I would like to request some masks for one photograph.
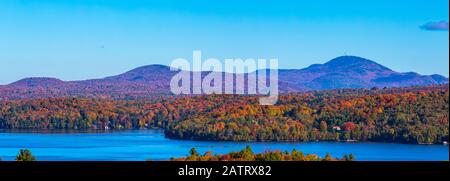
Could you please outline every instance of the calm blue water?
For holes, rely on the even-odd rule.
[[[381,161],[404,160],[408,161],[419,160],[436,160],[440,161],[449,159],[449,147],[444,145],[417,145],[382,143],[354,143],[332,142],[296,143],[254,143],[232,142],[211,142],[174,140],[166,139],[161,131],[157,130],[135,130],[95,133],[90,132],[86,133],[75,132],[70,133],[54,132],[49,133],[13,132],[4,130],[0,132],[0,156],[2,160],[13,160],[19,149],[26,148],[31,150],[38,160],[45,161],[98,161],[102,160],[111,161],[142,161],[150,159],[155,160],[169,159],[172,157],[179,157],[186,156],[189,150],[194,146],[201,153],[211,150],[214,153],[226,153],[243,149],[246,145],[250,145],[255,152],[262,152],[266,150],[290,150],[294,149],[301,150],[306,153],[315,153],[323,156],[328,152],[335,157],[340,157],[345,154],[353,153],[357,160]]]

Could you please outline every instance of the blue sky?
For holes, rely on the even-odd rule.
[[[6,84],[27,77],[55,77],[65,80],[78,80],[103,77],[118,74],[139,66],[153,64],[169,64],[175,57],[191,58],[193,50],[202,50],[204,58],[279,58],[281,68],[303,68],[314,63],[323,63],[335,57],[347,54],[368,58],[399,72],[413,71],[423,74],[440,74],[449,76],[449,34],[448,30],[449,0],[443,0],[338,0],[276,0],[272,1],[252,0],[183,0],[40,0],[1,0],[0,5],[0,84]],[[447,22],[447,30],[433,31],[427,27],[443,27],[432,22]]]

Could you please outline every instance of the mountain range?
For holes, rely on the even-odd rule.
[[[131,70],[122,74],[101,79],[94,79],[78,81],[63,81],[56,78],[26,78],[7,85],[0,85],[0,99],[19,99],[72,96],[77,97],[114,98],[124,98],[122,99],[134,98],[151,97],[171,94],[170,89],[170,81],[173,76],[182,70],[171,71],[170,67],[162,65],[148,65]],[[323,64],[315,64],[303,69],[279,69],[279,92],[300,92],[314,90],[321,90],[347,88],[397,87],[414,86],[420,86],[438,84],[448,84],[448,78],[437,74],[431,75],[423,75],[413,72],[400,73],[390,69],[373,61],[364,58],[353,56],[342,56],[331,60]],[[268,71],[266,70],[259,70],[249,74],[240,74],[246,77],[254,75],[261,71]],[[204,76],[211,72],[200,72]]]

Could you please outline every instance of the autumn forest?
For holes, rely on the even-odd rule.
[[[89,129],[111,130],[122,129],[147,129],[156,128],[164,130],[166,137],[174,139],[240,141],[359,141],[392,142],[419,144],[441,143],[448,141],[449,121],[449,88],[447,84],[433,86],[377,89],[344,89],[288,94],[281,95],[277,104],[273,106],[263,106],[258,104],[258,96],[232,95],[206,95],[123,100],[83,98],[52,98],[9,100],[0,100],[0,129]]]

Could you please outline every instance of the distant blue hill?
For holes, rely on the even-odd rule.
[[[293,90],[318,90],[327,89],[350,88],[395,87],[400,87],[421,85],[448,84],[448,78],[440,75],[421,75],[413,72],[403,73],[396,72],[373,61],[359,57],[353,56],[340,56],[324,64],[315,64],[304,69],[296,70],[283,70],[279,71],[279,80],[287,83],[291,86]]]
[[[68,96],[112,98],[130,98],[149,97],[163,95],[170,95],[170,80],[178,71],[170,71],[170,67],[162,65],[149,65],[134,69],[122,74],[101,79],[95,79],[79,81],[64,81],[54,78],[26,78],[7,85],[0,86],[0,99],[12,99]],[[279,88],[280,92],[300,92],[304,91],[349,88],[359,88],[421,86],[439,84],[448,84],[448,78],[437,74],[431,75],[422,75],[412,72],[402,73],[396,72],[388,68],[373,61],[364,58],[353,56],[342,56],[331,60],[324,64],[315,64],[303,69],[299,69],[279,70]],[[210,72],[203,72],[204,75]],[[258,72],[268,70],[259,70]]]

